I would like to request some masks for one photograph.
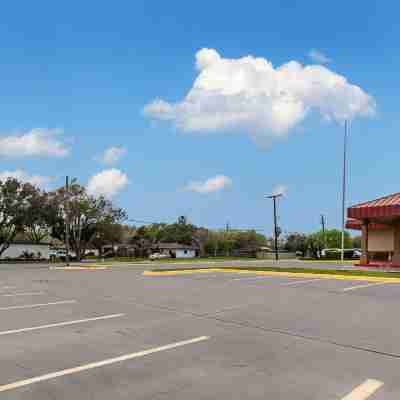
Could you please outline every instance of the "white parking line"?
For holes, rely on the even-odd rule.
[[[105,366],[149,355],[155,353],[203,341],[210,339],[208,336],[202,336],[192,339],[178,342],[155,348],[108,359],[72,368],[66,369],[20,381],[0,386],[0,392],[3,392],[40,382],[49,380],[64,376],[73,374],[88,370]]]
[[[368,398],[384,385],[384,383],[380,381],[371,379],[368,379],[362,384],[356,388],[350,393],[341,399],[342,400],[364,400]]]
[[[5,289],[16,289],[16,286],[4,286],[0,288],[0,289],[4,290]]]
[[[26,292],[24,293],[19,293],[5,294],[1,294],[1,296],[6,297],[23,296],[31,296],[40,295],[44,295],[44,292]]]
[[[44,329],[49,328],[65,326],[78,324],[88,322],[101,320],[105,320],[124,316],[126,314],[113,314],[111,315],[107,315],[96,317],[78,320],[56,323],[44,325],[25,328],[11,330],[5,331],[0,331],[0,336],[12,334],[32,331]]]
[[[291,285],[302,284],[310,283],[323,280],[329,280],[329,278],[315,278],[313,279],[303,280],[291,282],[283,284],[284,286],[288,285],[287,286]]]
[[[0,311],[12,310],[19,309],[26,309],[40,307],[55,305],[70,304],[78,302],[75,300],[66,300],[64,301],[53,302],[47,303],[42,303],[26,305],[16,306],[4,307],[0,307]]]
[[[382,285],[386,284],[386,282],[377,282],[375,283],[371,283],[359,285],[348,287],[347,287],[341,290],[344,291],[350,291],[358,289],[365,288],[373,286]]]
[[[231,279],[235,281],[248,280],[261,279],[272,278],[269,276],[250,276],[252,277],[236,278]]]

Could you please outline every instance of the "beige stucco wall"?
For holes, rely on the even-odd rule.
[[[394,235],[392,229],[386,229],[384,230],[381,229],[377,230],[370,230],[368,237],[368,250],[377,252],[382,251],[393,251],[394,247]]]

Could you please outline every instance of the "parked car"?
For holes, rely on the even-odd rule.
[[[50,257],[61,258],[66,256],[66,250],[64,249],[55,248],[51,248],[49,252]]]
[[[323,249],[321,252],[320,256],[321,258],[332,259],[340,259],[341,257],[342,250],[338,248],[333,248],[329,249]],[[361,250],[359,249],[345,249],[344,252],[344,258],[347,259],[356,259],[360,258],[361,254]]]
[[[64,261],[66,260],[66,250],[63,248],[52,248],[49,253],[50,259]],[[76,255],[74,252],[70,251],[69,256],[70,261],[76,260]]]
[[[153,261],[153,260],[162,259],[170,258],[169,255],[162,253],[154,253],[149,256],[149,259]]]

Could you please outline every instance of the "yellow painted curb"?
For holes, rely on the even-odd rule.
[[[390,283],[400,283],[400,278],[380,277],[356,275],[327,274],[315,273],[294,272],[264,271],[245,270],[232,268],[228,269],[214,268],[208,269],[196,269],[184,270],[162,271],[144,271],[143,276],[175,276],[184,274],[218,272],[249,274],[268,276],[290,277],[291,278],[297,277],[308,278],[320,278],[350,281],[375,282]]]

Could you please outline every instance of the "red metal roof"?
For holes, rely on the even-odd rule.
[[[362,228],[362,221],[352,218],[348,218],[346,222],[346,228],[348,229],[361,230]],[[369,223],[368,225],[368,229],[373,230],[382,229],[386,229],[389,227],[388,226],[384,224],[374,223]]]
[[[358,204],[348,208],[347,213],[349,218],[363,219],[368,218],[387,217],[400,216],[400,192],[370,201]]]

